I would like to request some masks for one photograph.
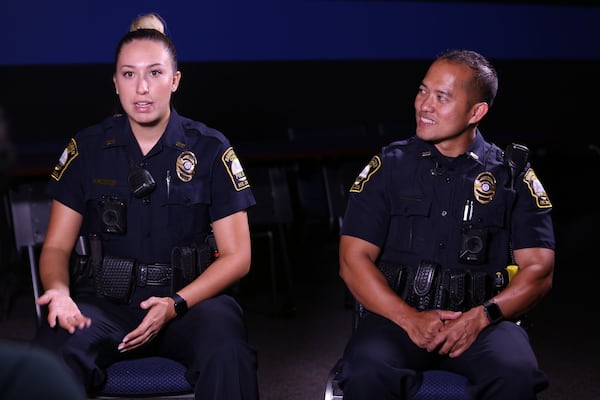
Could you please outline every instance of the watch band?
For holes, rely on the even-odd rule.
[[[188,306],[186,300],[178,294],[176,293],[171,296],[171,297],[174,301],[174,307],[178,318],[182,316],[187,312],[188,308]]]

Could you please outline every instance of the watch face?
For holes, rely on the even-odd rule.
[[[174,300],[174,305],[175,311],[178,316],[182,316],[187,310],[187,302],[180,296],[176,294],[172,296]]]
[[[484,307],[485,311],[490,322],[495,323],[501,321],[503,318],[502,312],[497,304],[492,302],[485,302]]]

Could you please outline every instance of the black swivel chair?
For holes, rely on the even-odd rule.
[[[467,387],[467,379],[460,375],[446,371],[438,370],[429,370],[424,373],[423,382],[418,392],[413,400],[468,400]],[[324,400],[343,400],[343,392],[339,386],[340,361],[338,361],[332,369],[329,374],[326,386]]]
[[[137,359],[121,361],[110,365],[107,369],[107,381],[96,399],[150,398],[155,399],[194,399],[194,390],[184,377],[185,367],[181,364],[173,360],[161,357],[146,357]],[[26,252],[32,280],[34,300],[38,298],[43,290],[39,282],[38,263],[39,251],[44,240],[50,212],[51,201],[44,193],[45,183],[24,183],[10,190],[5,201],[5,208],[10,220],[17,250],[21,253]],[[43,322],[43,310],[36,304],[36,313],[38,325]]]
[[[448,371],[438,370],[428,370],[423,373],[423,381],[421,386],[413,400],[468,400],[467,385],[468,381],[465,377]],[[339,385],[341,366],[341,359],[339,359],[329,373],[324,394],[324,400],[343,400],[343,391]],[[353,329],[355,329],[365,308],[355,302]]]
[[[428,370],[423,372],[423,381],[421,386],[413,400],[469,400],[467,389],[468,383],[466,377],[448,371],[440,370]],[[340,387],[341,359],[339,359],[330,371],[326,384],[324,396],[324,400],[343,400],[343,391]],[[356,329],[361,319],[368,311],[351,296],[354,307],[352,329]]]

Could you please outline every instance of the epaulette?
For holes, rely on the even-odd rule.
[[[104,131],[111,129],[114,126],[125,117],[124,114],[115,114],[113,115],[108,117],[104,119],[101,123],[101,125]]]
[[[117,140],[117,136],[115,136],[114,128],[119,129],[118,127],[123,125],[125,123],[124,119],[127,117],[123,114],[115,114],[111,116],[104,119],[100,124],[102,132],[102,139],[104,147],[109,147],[118,146],[124,144]]]
[[[390,143],[389,146],[406,146],[410,144],[415,141],[416,137],[415,136],[411,136],[411,137],[404,139],[398,140]]]
[[[414,143],[415,143],[415,136],[413,136],[406,139],[404,139],[392,142],[387,145],[383,147],[382,152],[383,155],[388,155],[393,154],[399,151],[403,151],[405,147],[406,147]]]

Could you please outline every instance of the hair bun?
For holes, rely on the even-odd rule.
[[[153,29],[158,31],[162,33],[162,34],[166,34],[166,23],[164,19],[160,15],[156,13],[149,13],[138,16],[136,19],[134,19],[130,25],[130,32],[139,29]]]

